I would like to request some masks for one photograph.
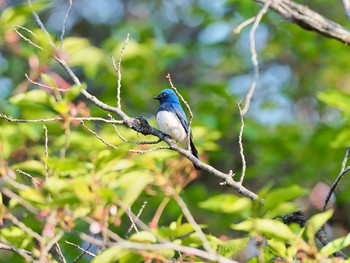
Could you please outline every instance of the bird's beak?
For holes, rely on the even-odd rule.
[[[160,99],[160,95],[158,95],[154,97],[152,98],[158,100]]]

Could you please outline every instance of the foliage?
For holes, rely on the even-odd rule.
[[[255,202],[219,185],[219,181],[208,174],[196,172],[189,161],[170,150],[160,150],[142,154],[133,153],[128,150],[146,150],[152,146],[124,142],[116,133],[115,126],[102,122],[83,122],[116,149],[105,145],[74,118],[91,116],[107,118],[106,113],[81,96],[81,91],[85,89],[108,105],[116,105],[118,75],[112,65],[111,55],[118,61],[126,34],[130,32],[130,39],[123,54],[121,87],[122,109],[130,116],[143,115],[156,128],[155,113],[158,105],[151,98],[168,85],[165,75],[170,72],[174,84],[190,104],[194,117],[192,125],[194,140],[203,161],[225,172],[233,170],[236,179],[242,171],[242,162],[239,152],[238,138],[241,122],[237,105],[247,93],[251,82],[251,56],[248,43],[249,27],[239,34],[231,34],[233,28],[259,11],[259,6],[252,1],[169,1],[149,3],[136,1],[116,1],[112,4],[106,0],[118,21],[111,20],[99,18],[100,10],[86,2],[86,10],[94,10],[95,16],[88,16],[80,9],[84,1],[75,1],[61,49],[54,50],[32,18],[32,11],[26,3],[5,7],[0,18],[0,112],[18,119],[39,119],[61,117],[61,121],[46,122],[47,138],[42,123],[11,123],[0,117],[0,174],[2,178],[1,220],[0,241],[40,256],[44,245],[61,235],[59,244],[68,263],[73,261],[82,251],[63,241],[69,241],[97,255],[94,259],[86,253],[79,262],[166,262],[172,259],[194,262],[204,261],[198,255],[180,251],[179,247],[187,247],[204,251],[202,237],[186,217],[182,207],[173,196],[180,195],[199,224],[211,248],[224,257],[257,262],[262,259],[318,262],[332,258],[333,253],[349,246],[349,235],[337,238],[321,249],[316,243],[314,236],[319,228],[333,216],[333,210],[317,214],[307,198],[310,189],[320,181],[331,184],[337,175],[346,148],[350,143],[350,90],[348,84],[349,61],[346,46],[295,26],[284,23],[271,12],[266,13],[256,33],[257,48],[260,65],[260,76],[250,109],[245,118],[243,141],[247,165],[245,186],[257,192],[264,202]],[[67,6],[54,1],[33,2],[33,8],[43,19],[56,46],[60,45],[60,35]],[[347,233],[346,223],[350,217],[338,210],[347,211],[350,187],[343,185],[337,196],[337,205],[343,208],[334,210],[333,224]],[[305,227],[283,224],[280,217],[301,208],[313,215]],[[83,84],[76,86],[52,56],[57,51],[68,63]],[[151,136],[145,137],[118,124],[117,131],[130,142],[152,141]],[[17,253],[1,250],[1,262],[25,262]],[[316,1],[315,8],[327,14],[326,1]],[[58,261],[57,253],[47,251],[47,261]],[[114,234],[123,238],[125,247],[118,247]],[[146,226],[131,227],[133,220],[144,222]],[[155,247],[162,242],[170,245],[165,250]],[[153,249],[136,249],[134,244],[148,246]],[[122,6],[118,14],[113,7],[117,2]],[[41,237],[43,244],[39,244],[34,233]],[[340,3],[333,8],[342,13]],[[131,213],[140,214],[138,219],[132,218]],[[94,239],[100,240],[102,244],[93,244]],[[30,80],[38,82],[44,86],[33,84]]]

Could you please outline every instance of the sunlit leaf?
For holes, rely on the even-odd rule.
[[[329,243],[320,250],[320,253],[324,255],[329,256],[336,252],[341,250],[349,246],[350,246],[350,232],[349,234],[345,236],[334,240]]]
[[[261,219],[257,218],[259,219],[254,219],[246,220],[238,224],[231,225],[232,229],[250,232],[252,231],[260,233],[268,238],[278,238],[278,239],[286,241],[293,240],[296,236],[290,229],[288,226],[279,221],[270,219]]]
[[[272,252],[273,254],[277,255],[282,258],[286,258],[287,257],[286,252],[287,252],[286,243],[283,241],[275,239],[269,239],[267,242],[269,248]]]
[[[227,241],[223,244],[224,245],[219,246],[218,252],[219,254],[228,258],[230,258],[239,252],[246,247],[249,242],[249,238],[243,238],[239,239],[235,239]]]
[[[18,163],[12,166],[12,167],[14,170],[18,169],[24,172],[28,173],[32,175],[35,174],[45,175],[45,166],[42,162],[34,160],[29,160],[27,161]]]
[[[279,188],[272,190],[267,194],[265,198],[266,204],[265,203],[266,209],[271,209],[283,202],[293,200],[304,195],[308,192],[308,190],[298,185],[294,185],[286,187],[280,188]]]
[[[141,243],[155,243],[157,242],[157,238],[156,237],[153,233],[146,231],[140,231],[130,236],[129,241]]]
[[[10,227],[2,228],[0,231],[2,237],[6,240],[12,245],[18,248],[28,249],[30,246],[32,242],[33,237],[31,236],[23,230],[16,226],[8,226]]]
[[[348,94],[335,89],[331,90],[317,93],[317,97],[322,101],[340,110],[345,112],[350,113],[349,104],[350,106],[350,95]]]
[[[252,203],[250,199],[243,197],[238,197],[234,195],[225,194],[221,194],[221,195],[214,196],[209,198],[203,202],[199,203],[199,207],[210,210],[216,212],[232,213],[236,213],[244,211],[248,211],[251,209]]]
[[[333,210],[327,210],[327,211],[315,215],[308,219],[308,225],[311,226],[314,232],[318,231],[321,227],[322,226],[331,218],[333,214]]]

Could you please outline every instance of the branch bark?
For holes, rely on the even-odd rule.
[[[300,26],[305,29],[314,31],[319,33],[327,37],[336,39],[346,44],[350,44],[350,31],[341,25],[329,19],[328,19],[304,5],[298,4],[292,1],[288,0],[273,0],[270,6],[271,9],[278,13],[286,19]],[[270,0],[254,0],[259,3],[266,4]]]

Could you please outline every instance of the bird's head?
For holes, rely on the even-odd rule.
[[[160,101],[160,103],[167,102],[176,103],[180,103],[178,98],[174,91],[170,89],[165,89],[161,91],[159,95],[155,96],[154,99],[156,99]]]

